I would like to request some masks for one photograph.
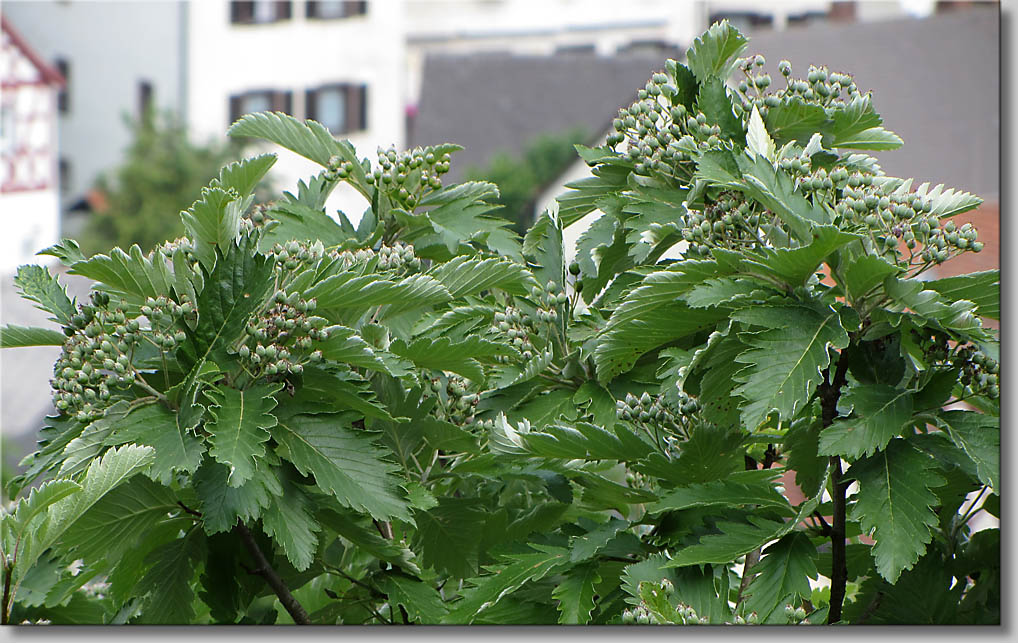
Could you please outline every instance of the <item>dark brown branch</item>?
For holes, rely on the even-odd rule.
[[[202,513],[199,512],[188,507],[181,501],[177,501],[177,505],[179,505],[186,513],[194,516],[200,518],[202,517]]]
[[[3,566],[3,570],[5,575],[2,602],[0,605],[0,624],[4,625],[8,625],[11,595],[10,597],[12,574],[13,576],[13,562],[9,567],[5,559]]]
[[[254,559],[257,566],[252,572],[261,576],[273,590],[296,624],[303,625],[312,624],[306,611],[290,592],[283,580],[271,566],[256,542],[250,531],[242,522],[238,522],[235,529],[240,536],[246,548]]]
[[[830,461],[832,468],[831,480],[832,510],[833,514],[830,535],[832,550],[831,591],[828,624],[836,623],[841,620],[843,604],[846,592],[847,578],[846,541],[846,495],[847,485],[842,479],[843,474],[840,456],[831,456]],[[837,406],[843,388],[847,383],[848,360],[842,355],[838,360],[833,377],[831,377],[830,369],[824,370],[825,380],[818,388],[821,405],[822,428],[830,426],[838,416]]]

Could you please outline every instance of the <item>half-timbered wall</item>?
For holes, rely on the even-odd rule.
[[[59,217],[57,163],[56,93],[60,82],[59,75],[39,60],[18,35],[5,22],[2,31],[2,55],[0,59],[0,273],[10,273],[20,264],[33,262],[35,252],[57,241],[59,233]]]

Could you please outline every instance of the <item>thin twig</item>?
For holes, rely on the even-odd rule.
[[[240,536],[245,546],[257,564],[257,568],[251,572],[261,576],[273,590],[296,624],[303,625],[312,624],[306,611],[291,593],[282,579],[269,563],[255,541],[250,531],[243,523],[238,521],[235,530]]]

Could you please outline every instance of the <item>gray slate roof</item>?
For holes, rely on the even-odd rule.
[[[630,55],[613,57],[571,53],[557,56],[520,56],[505,54],[483,54],[468,56],[431,56],[425,61],[420,102],[410,138],[411,146],[453,142],[466,148],[453,156],[449,180],[460,181],[467,167],[485,164],[499,150],[519,153],[531,140],[544,133],[559,133],[580,125],[594,138],[607,130],[618,109],[631,103],[654,71],[662,69],[667,56]]]
[[[775,83],[782,83],[775,67],[782,57],[791,61],[796,75],[805,76],[809,63],[825,64],[832,70],[852,73],[862,91],[873,90],[875,106],[889,128],[906,140],[903,149],[875,154],[888,174],[944,183],[995,200],[999,192],[999,9],[978,6],[917,20],[912,18],[864,23],[815,23],[779,32],[764,30],[752,33],[748,52],[763,54]],[[540,133],[562,131],[581,123],[590,133],[605,133],[618,108],[629,104],[653,72],[662,68],[667,54],[607,57],[575,54],[545,57],[498,54],[429,57],[425,62],[420,103],[411,134],[411,146],[454,141],[467,149],[454,155],[450,179],[459,180],[469,165],[484,165],[500,148],[517,152]]]
[[[775,69],[782,58],[791,61],[794,75],[804,77],[810,64],[825,64],[833,71],[852,73],[861,91],[872,90],[874,106],[884,119],[884,126],[901,136],[906,144],[898,150],[874,153],[886,174],[940,183],[978,194],[989,201],[999,199],[1000,167],[1000,39],[1000,16],[997,6],[977,6],[920,19],[907,19],[869,23],[821,24],[805,27],[792,27],[784,32],[759,32],[752,35],[747,52],[764,54],[767,69],[777,85],[784,85]]]

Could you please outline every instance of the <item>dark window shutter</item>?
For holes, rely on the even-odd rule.
[[[230,124],[235,123],[240,117],[241,115],[243,96],[231,96],[229,110]]]
[[[317,2],[314,0],[308,0],[305,4],[305,14],[307,18],[317,18]]]
[[[69,93],[71,82],[69,62],[65,59],[61,58],[55,61],[55,65],[58,71],[64,79],[64,84],[57,93],[57,107],[59,113],[68,113],[70,108]]]
[[[307,90],[305,94],[305,112],[304,117],[307,119],[318,120],[316,109],[317,107],[317,90]]]
[[[349,0],[345,2],[344,12],[344,16],[349,17],[349,16],[362,15],[366,14],[367,8],[367,2],[362,0]]]
[[[291,18],[292,8],[292,3],[288,0],[280,0],[276,2],[276,14],[275,16],[276,20],[287,20]]]
[[[253,22],[254,12],[254,1],[234,1],[230,3],[231,5],[231,22],[237,24],[248,24]]]
[[[352,123],[359,129],[367,129],[367,84],[360,84],[355,87],[356,91],[357,119]]]
[[[349,84],[343,86],[344,91],[345,109],[345,119],[343,133],[356,131],[361,118],[360,113],[360,101],[358,95],[357,86]]]
[[[273,111],[280,111],[289,114],[292,112],[292,92],[288,91],[277,91],[272,93],[272,98],[271,102]]]

